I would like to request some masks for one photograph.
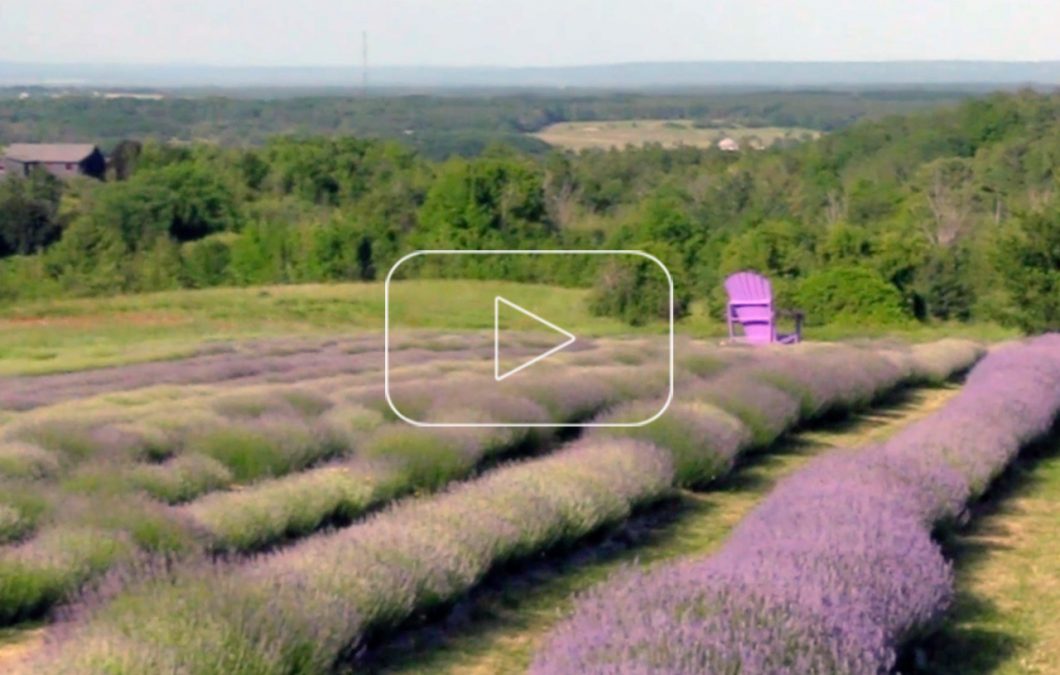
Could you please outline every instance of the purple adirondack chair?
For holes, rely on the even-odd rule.
[[[743,330],[743,339],[750,344],[765,344],[778,343],[791,344],[801,341],[802,324],[803,316],[801,312],[778,310],[774,309],[771,282],[766,277],[750,271],[742,271],[729,276],[724,283],[729,298],[727,317],[730,339],[734,340],[739,339],[735,332],[735,325],[739,324]],[[790,334],[777,334],[777,315],[789,315],[795,319],[795,332]]]

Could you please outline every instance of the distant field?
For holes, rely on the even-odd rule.
[[[632,120],[564,123],[554,124],[532,135],[551,145],[573,150],[596,148],[623,148],[629,145],[637,146],[656,143],[668,148],[680,146],[712,147],[725,138],[733,138],[744,148],[758,144],[762,147],[767,147],[779,140],[795,141],[812,139],[822,135],[817,130],[793,127],[745,127],[737,125],[721,125],[715,128],[697,128],[692,120]]]

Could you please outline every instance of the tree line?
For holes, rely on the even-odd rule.
[[[739,154],[712,149],[647,147],[638,149],[531,154],[505,145],[491,145],[474,157],[435,161],[399,142],[338,136],[272,137],[260,148],[128,142],[115,146],[107,182],[76,180],[61,184],[45,174],[0,182],[0,301],[11,302],[31,298],[230,285],[379,279],[404,252],[422,248],[638,248],[665,260],[678,282],[679,309],[698,299],[719,312],[723,277],[734,270],[752,268],[772,276],[782,301],[802,308],[817,322],[998,321],[1032,331],[1060,328],[1060,110],[1060,96],[1027,92],[969,100],[955,107],[861,122],[800,146]],[[598,286],[595,304],[600,311],[630,318],[644,314],[632,304],[643,301],[659,312],[657,293],[637,287],[649,276],[630,270],[489,268],[486,264],[460,273]]]
[[[275,135],[345,135],[398,140],[436,161],[454,155],[475,156],[491,144],[502,143],[533,154],[546,154],[549,146],[529,134],[559,122],[637,119],[691,119],[707,125],[719,121],[753,127],[798,127],[829,131],[844,127],[861,118],[908,112],[965,99],[971,92],[959,90],[909,90],[745,92],[731,90],[640,93],[576,92],[512,92],[452,93],[433,95],[388,93],[366,96],[334,94],[291,97],[290,90],[248,92],[244,98],[238,90],[224,90],[222,96],[183,91],[169,92],[160,100],[94,98],[82,90],[25,89],[0,89],[0,138],[8,141],[43,142],[95,140],[107,151],[124,139],[201,142],[225,145],[262,145]]]

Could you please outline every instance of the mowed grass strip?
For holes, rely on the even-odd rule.
[[[315,336],[358,331],[380,331],[385,308],[383,283],[348,283],[173,291],[106,298],[59,300],[0,308],[0,376],[68,372],[149,361],[170,360],[194,355],[210,343],[273,336]],[[619,335],[637,331],[617,320],[590,316],[586,302],[588,290],[500,281],[427,280],[401,282],[402,292],[416,302],[395,302],[389,315],[394,326],[415,329],[483,328],[483,321],[492,322],[493,296],[514,297],[555,323],[585,335]],[[660,323],[640,330],[659,333]]]
[[[382,673],[450,673],[466,675],[525,672],[540,639],[571,609],[575,595],[610,577],[619,567],[632,564],[647,567],[680,557],[708,553],[720,546],[734,526],[763,498],[780,478],[794,471],[819,454],[838,448],[852,448],[883,440],[901,428],[940,409],[959,389],[955,386],[902,391],[880,408],[799,433],[781,442],[767,454],[755,454],[742,468],[707,492],[682,491],[676,502],[603,540],[590,549],[525,568],[522,573],[491,579],[471,600],[454,610],[446,621],[415,630],[381,647],[367,662],[367,671]]]
[[[934,675],[976,675],[990,673],[1001,675],[1051,675],[1060,672],[1060,490],[1060,436],[1054,436],[1039,455],[1017,465],[988,500],[972,526],[954,536],[947,544],[955,560],[957,598],[950,618],[940,632],[921,648],[918,672]]]

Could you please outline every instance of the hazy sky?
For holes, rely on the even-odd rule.
[[[239,65],[359,65],[362,31],[369,31],[370,61],[377,65],[560,65],[642,61],[703,60],[855,60],[944,59],[1060,60],[1060,0],[331,0],[0,0],[0,61],[153,63],[170,62]]]

